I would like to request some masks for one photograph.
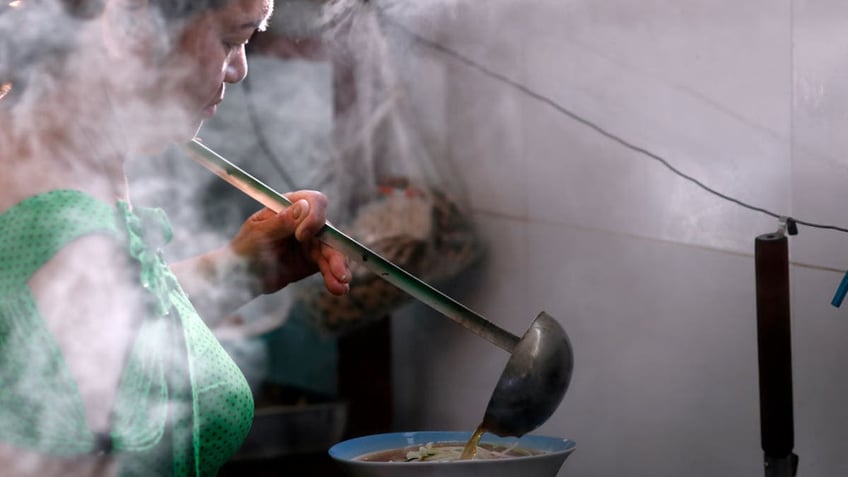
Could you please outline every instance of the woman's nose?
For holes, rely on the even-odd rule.
[[[244,47],[240,47],[237,51],[232,53],[226,65],[224,81],[228,83],[237,83],[243,80],[247,73],[247,61]]]

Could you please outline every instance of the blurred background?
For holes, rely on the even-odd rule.
[[[297,117],[310,110],[311,137],[327,151],[303,167],[303,153],[278,154],[300,180],[268,179],[271,186],[322,188],[340,208],[331,219],[347,225],[387,176],[422,177],[449,190],[473,231],[474,258],[435,278],[442,290],[519,336],[542,310],[557,318],[569,334],[575,350],[574,378],[559,410],[536,432],[575,440],[578,448],[559,474],[573,476],[749,476],[763,473],[759,412],[754,255],[755,237],[778,230],[779,220],[722,198],[673,172],[651,154],[720,193],[779,215],[821,224],[848,227],[848,160],[844,156],[848,123],[848,5],[841,1],[619,0],[370,1],[368,20],[341,22],[343,32],[366,32],[363,37],[319,34],[311,44],[309,29],[279,33],[289,40],[288,70],[296,61],[313,80],[291,85],[291,75],[263,76],[259,67],[250,72],[255,92],[319,86],[313,106],[296,108],[280,98],[257,102],[287,113],[289,127],[269,127],[266,138],[306,137]],[[335,340],[352,335],[334,328],[325,354],[296,362],[330,362],[331,372],[344,374],[347,385],[308,390],[318,403],[344,401],[357,392],[377,392],[380,404],[364,412],[346,408],[342,430],[324,437],[330,440],[386,430],[474,430],[509,355],[422,305],[392,300],[361,314],[380,330],[364,333],[371,343],[344,354]],[[848,265],[848,233],[801,226],[789,240],[796,452],[800,457],[799,476],[847,475],[848,403],[848,305],[838,309],[830,303]],[[259,380],[286,389],[315,385],[315,381],[287,382],[292,363],[263,344]],[[259,170],[259,151],[237,157],[245,145],[216,139],[212,122],[200,136],[248,170]],[[378,116],[384,103],[400,123],[392,132],[349,130],[345,127]],[[283,310],[298,310],[296,297],[269,308],[284,323]],[[271,326],[242,335],[268,343]],[[256,145],[255,125],[242,118],[246,140]],[[287,2],[280,0],[271,27],[281,26]],[[338,363],[365,363],[364,368],[347,375]],[[344,163],[335,176],[319,177],[308,171],[330,169]],[[368,365],[363,350],[383,350]],[[404,165],[386,175],[380,164]],[[350,419],[372,424],[351,429]],[[401,150],[381,146],[386,137]],[[355,2],[329,2],[340,9]]]
[[[707,193],[646,156],[629,150],[536,100],[456,60],[425,48],[413,48],[430,77],[426,114],[441,118],[445,151],[463,169],[472,213],[489,248],[483,267],[453,292],[486,316],[519,334],[540,309],[560,319],[575,347],[575,375],[560,409],[539,432],[575,439],[578,449],[560,472],[562,476],[757,475],[762,472],[758,404],[755,291],[753,249],[755,236],[777,230],[778,221]],[[841,1],[596,1],[459,2],[441,19],[422,23],[421,32],[541,94],[620,137],[668,160],[677,168],[728,195],[784,215],[845,227],[848,222],[848,158],[844,157],[848,107],[847,6]],[[848,385],[845,375],[848,310],[829,304],[848,263],[848,235],[800,226],[799,235],[790,238],[790,258],[796,453],[800,456],[799,475],[840,475],[848,472],[845,459]],[[506,356],[496,349],[470,337],[419,306],[394,317],[396,426],[403,429],[473,428]]]

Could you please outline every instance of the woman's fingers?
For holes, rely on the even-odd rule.
[[[326,244],[318,244],[316,253],[313,256],[323,276],[326,288],[332,293],[336,295],[342,295],[348,293],[352,276],[349,266],[349,262],[346,256]]]
[[[272,291],[319,271],[322,275],[327,289],[333,294],[340,295],[347,293],[352,275],[346,258],[342,253],[319,241],[315,236],[325,224],[326,218],[327,199],[322,193],[313,191],[297,191],[285,195],[293,204],[278,213],[266,208],[252,215],[232,243],[233,248],[241,255],[247,257],[254,265],[254,269],[267,285],[263,288],[264,292]]]

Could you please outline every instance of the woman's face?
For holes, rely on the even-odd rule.
[[[165,53],[148,62],[147,71],[140,80],[141,88],[136,88],[134,92],[141,95],[140,101],[148,105],[147,112],[135,117],[146,123],[140,126],[153,129],[138,132],[152,139],[163,134],[173,140],[186,140],[192,138],[204,120],[214,115],[218,105],[224,97],[226,83],[235,83],[242,80],[247,73],[245,46],[253,33],[264,26],[273,8],[273,0],[231,0],[225,6],[205,12],[189,19]]]

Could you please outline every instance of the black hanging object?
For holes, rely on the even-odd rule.
[[[770,477],[790,477],[796,475],[798,458],[793,452],[794,437],[791,352],[790,296],[788,240],[783,233],[772,233],[758,236],[755,243],[756,290],[761,439],[764,454],[765,476]]]
[[[798,234],[798,230],[797,223],[793,218],[789,217],[786,220],[787,234],[791,236],[794,236]]]

